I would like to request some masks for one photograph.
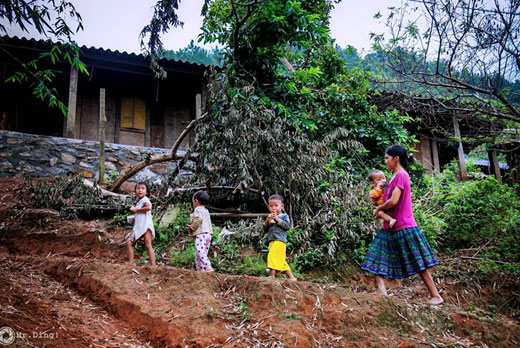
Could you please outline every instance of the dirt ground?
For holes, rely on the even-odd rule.
[[[166,266],[152,267],[127,265],[124,251],[119,244],[124,234],[122,230],[107,231],[108,220],[62,220],[55,211],[18,209],[15,193],[21,182],[13,179],[0,178],[0,329],[8,327],[14,331],[14,347],[361,347],[520,347],[520,324],[516,319],[468,307],[468,303],[479,303],[483,301],[455,286],[453,280],[440,280],[439,287],[447,301],[443,306],[430,306],[426,304],[427,293],[418,281],[394,283],[391,289],[393,296],[383,297],[368,293],[372,279],[363,275],[349,287],[308,282],[271,281],[266,278],[203,273]],[[0,346],[10,338],[7,331],[1,331]]]

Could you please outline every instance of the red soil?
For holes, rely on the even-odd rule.
[[[440,307],[430,307],[425,302],[425,289],[420,283],[394,282],[391,289],[395,296],[384,298],[373,294],[354,292],[343,287],[306,282],[271,281],[265,278],[202,273],[166,266],[154,267],[134,267],[124,264],[127,259],[118,243],[124,234],[121,230],[106,232],[107,221],[62,220],[52,211],[15,210],[16,200],[12,193],[20,181],[0,178],[0,322],[0,327],[9,326],[20,334],[15,345],[23,347],[149,347],[409,347],[449,346],[470,347],[485,344],[490,347],[520,347],[520,326],[517,321],[498,315],[494,318],[469,313],[456,304],[456,298],[447,285],[444,293],[449,303]],[[364,276],[356,282],[368,288],[372,280]]]

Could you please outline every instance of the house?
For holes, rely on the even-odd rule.
[[[46,101],[40,101],[33,94],[32,88],[20,84],[4,82],[7,78],[20,69],[20,63],[28,61],[49,50],[51,44],[47,41],[3,36],[0,40],[0,62],[1,66],[0,103],[3,115],[3,128],[24,133],[67,137],[85,140],[98,140],[100,89],[104,87],[106,95],[106,142],[149,147],[171,148],[178,136],[190,121],[201,115],[207,94],[205,73],[207,66],[180,61],[162,59],[160,63],[167,73],[167,79],[157,79],[149,67],[149,59],[142,55],[99,48],[82,46],[80,58],[87,66],[88,74],[79,73],[66,62],[44,63],[44,67],[56,70],[54,84],[60,98],[68,107],[68,117],[64,116],[59,109],[49,107]],[[193,135],[186,138],[182,145],[186,146],[193,142]]]
[[[465,161],[465,153],[481,144],[491,142],[504,132],[506,125],[504,121],[488,117],[478,117],[473,109],[455,99],[441,99],[426,97],[395,91],[386,91],[374,94],[372,100],[380,111],[396,110],[411,117],[413,121],[408,123],[407,127],[410,133],[414,134],[418,141],[415,147],[414,157],[431,173],[435,171],[440,172],[443,166],[455,158],[459,161],[460,177],[464,181],[467,177],[467,173]],[[490,162],[498,164],[496,151],[491,151],[489,156],[495,158]],[[498,180],[500,170],[497,170],[496,175]]]

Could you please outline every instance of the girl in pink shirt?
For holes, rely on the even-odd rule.
[[[417,225],[413,215],[410,180],[409,176],[405,169],[408,165],[408,156],[405,148],[400,145],[392,145],[385,151],[385,162],[387,169],[394,173],[383,198],[384,203],[376,208],[374,214],[375,218],[380,211],[384,211],[398,222],[391,228],[387,221],[371,243],[363,264],[362,269],[375,274],[377,292],[383,295],[387,295],[383,276],[395,279],[408,277],[414,274],[419,273],[430,293],[431,297],[429,303],[434,304],[442,304],[443,300],[434,283],[429,268],[438,264],[433,252],[425,236]]]

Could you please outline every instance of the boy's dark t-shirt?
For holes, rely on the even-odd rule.
[[[287,244],[287,231],[291,226],[289,216],[286,214],[282,214],[278,215],[280,222],[278,223],[274,223],[269,225],[268,230],[268,242],[275,241],[281,241]]]

